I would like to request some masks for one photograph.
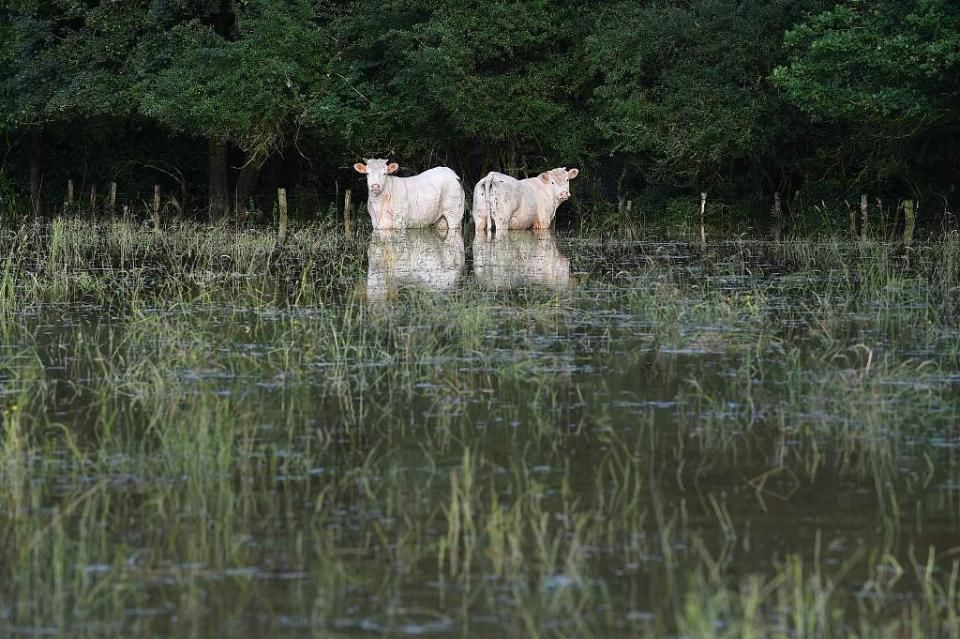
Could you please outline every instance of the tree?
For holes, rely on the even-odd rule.
[[[594,186],[600,173],[607,196],[622,195],[621,186],[650,186],[664,194],[707,188],[720,197],[756,200],[815,186],[825,198],[903,180],[917,191],[946,192],[956,181],[960,111],[960,5],[950,0],[690,0],[680,3],[663,0],[501,0],[481,4],[457,0],[205,0],[6,0],[0,10],[0,129],[8,139],[2,171],[24,183],[29,173],[35,202],[44,178],[60,180],[82,167],[95,179],[167,160],[171,174],[182,170],[182,184],[206,181],[209,210],[215,218],[248,200],[262,170],[289,185],[294,175],[320,176],[331,188],[357,156],[391,155],[414,171],[442,163],[454,167],[469,183],[490,168],[522,174],[564,164],[585,166]],[[155,176],[139,178],[149,187]]]
[[[463,162],[471,147],[478,143],[486,147],[490,165],[514,171],[522,166],[524,150],[534,157],[537,171],[562,158],[573,159],[583,148],[576,143],[582,121],[573,110],[576,62],[570,55],[577,30],[571,3],[546,1],[477,3],[460,0],[384,0],[373,13],[360,4],[342,19],[345,39],[352,43],[347,50],[360,91],[368,98],[368,126],[354,139],[361,150],[378,149],[382,152],[399,152],[407,157],[443,154],[455,162]]]
[[[603,142],[612,152],[632,159],[648,181],[678,187],[729,186],[746,173],[770,190],[780,190],[788,179],[795,140],[805,129],[767,80],[778,59],[783,59],[782,35],[802,9],[815,5],[814,1],[787,4],[762,0],[747,0],[735,3],[723,0],[693,0],[685,3],[652,2],[648,3],[618,2],[599,10],[594,32],[586,41],[588,69],[598,78],[590,102]]]
[[[237,201],[243,202],[261,166],[272,153],[282,149],[288,136],[305,123],[316,125],[322,121],[319,113],[334,81],[330,67],[335,47],[315,6],[306,1],[250,0],[242,3],[228,2],[200,3],[198,12],[186,13],[183,3],[173,1],[154,13],[155,27],[137,54],[143,87],[142,111],[174,130],[200,136],[208,140],[210,160],[209,197],[211,216],[218,217],[230,209],[227,157],[231,144],[245,154],[236,187]]]
[[[788,62],[775,70],[773,78],[791,100],[820,121],[845,123],[852,133],[835,145],[836,153],[848,157],[872,183],[884,183],[892,176],[905,181],[918,191],[946,180],[955,181],[960,130],[960,5],[950,0],[852,0],[810,17],[786,34],[785,42],[791,54]]]
[[[31,132],[30,169],[31,197],[36,211],[41,210],[42,142],[44,128],[51,124],[118,115],[134,109],[135,99],[125,62],[140,33],[139,28],[146,5],[145,1],[120,3],[107,1],[82,3],[66,0],[25,0],[8,7],[4,53],[7,62],[0,67],[7,70],[0,79],[0,95],[7,115],[4,124],[9,128],[27,129]]]

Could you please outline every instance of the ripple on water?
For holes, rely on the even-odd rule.
[[[360,619],[345,617],[338,618],[333,623],[334,628],[342,631],[355,629],[382,635],[422,636],[428,635],[452,633],[456,628],[456,624],[451,617],[439,611],[422,608],[394,608]]]

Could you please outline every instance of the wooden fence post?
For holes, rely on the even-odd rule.
[[[860,241],[866,241],[868,234],[868,197],[866,194],[862,194],[860,198],[861,225],[860,228]]]
[[[915,221],[915,202],[912,200],[905,200],[904,203],[905,225],[903,237],[903,245],[908,248],[912,246]]]
[[[33,211],[34,221],[38,221],[43,213],[43,183],[42,160],[42,142],[43,132],[42,125],[35,125],[30,126],[31,134],[31,142],[29,156],[29,174],[31,201]]]
[[[772,214],[774,226],[774,240],[779,242],[780,240],[782,223],[782,210],[781,197],[779,192],[774,192],[774,202],[772,210]]]
[[[288,210],[287,197],[285,188],[278,188],[277,195],[278,193],[279,219],[277,237],[277,243],[280,244],[284,243],[286,239],[288,227]]]
[[[111,219],[114,217],[115,211],[116,202],[117,186],[116,182],[111,182],[110,185],[108,201],[108,212]]]
[[[700,199],[699,223],[700,227],[700,240],[702,244],[705,244],[705,208],[707,197],[707,192],[700,192]]]
[[[881,240],[886,241],[888,238],[886,227],[885,213],[882,204],[882,199],[878,195],[875,200],[875,207],[879,217],[879,221]]]
[[[72,207],[74,200],[74,184],[72,179],[68,179],[67,184],[67,195],[66,204],[68,207]]]
[[[160,185],[155,183],[154,189],[153,206],[152,213],[155,233],[160,233],[160,216],[161,196]]]
[[[91,185],[90,196],[90,209],[93,220],[97,220],[97,189],[95,183]]]
[[[348,236],[352,234],[352,194],[351,189],[346,189],[344,197],[344,233]]]

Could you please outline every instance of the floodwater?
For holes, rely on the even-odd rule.
[[[615,241],[515,232],[486,241],[430,231],[372,235],[362,254],[307,297],[253,300],[228,291],[169,300],[140,291],[143,303],[129,307],[57,300],[16,310],[3,334],[0,394],[4,407],[0,505],[0,634],[7,636],[247,636],[292,637],[717,636],[757,627],[759,636],[939,635],[960,603],[949,585],[960,553],[960,382],[957,265],[941,246],[925,246],[908,259],[891,249],[739,242],[708,245]]]

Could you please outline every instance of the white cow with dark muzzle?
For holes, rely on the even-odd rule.
[[[558,206],[570,198],[569,181],[579,174],[578,169],[555,168],[528,179],[518,180],[502,173],[492,172],[478,182],[474,190],[473,215],[477,235],[484,233],[491,236],[494,224],[498,232],[510,229],[547,229],[552,225]]]
[[[415,176],[407,177],[397,177],[393,175],[400,167],[395,163],[389,163],[384,159],[369,159],[364,163],[354,164],[355,170],[367,176],[368,194],[368,209],[374,229],[400,229],[430,226],[444,219],[449,229],[459,229],[464,215],[465,205],[465,195],[459,179],[454,171],[446,167],[435,167]]]

